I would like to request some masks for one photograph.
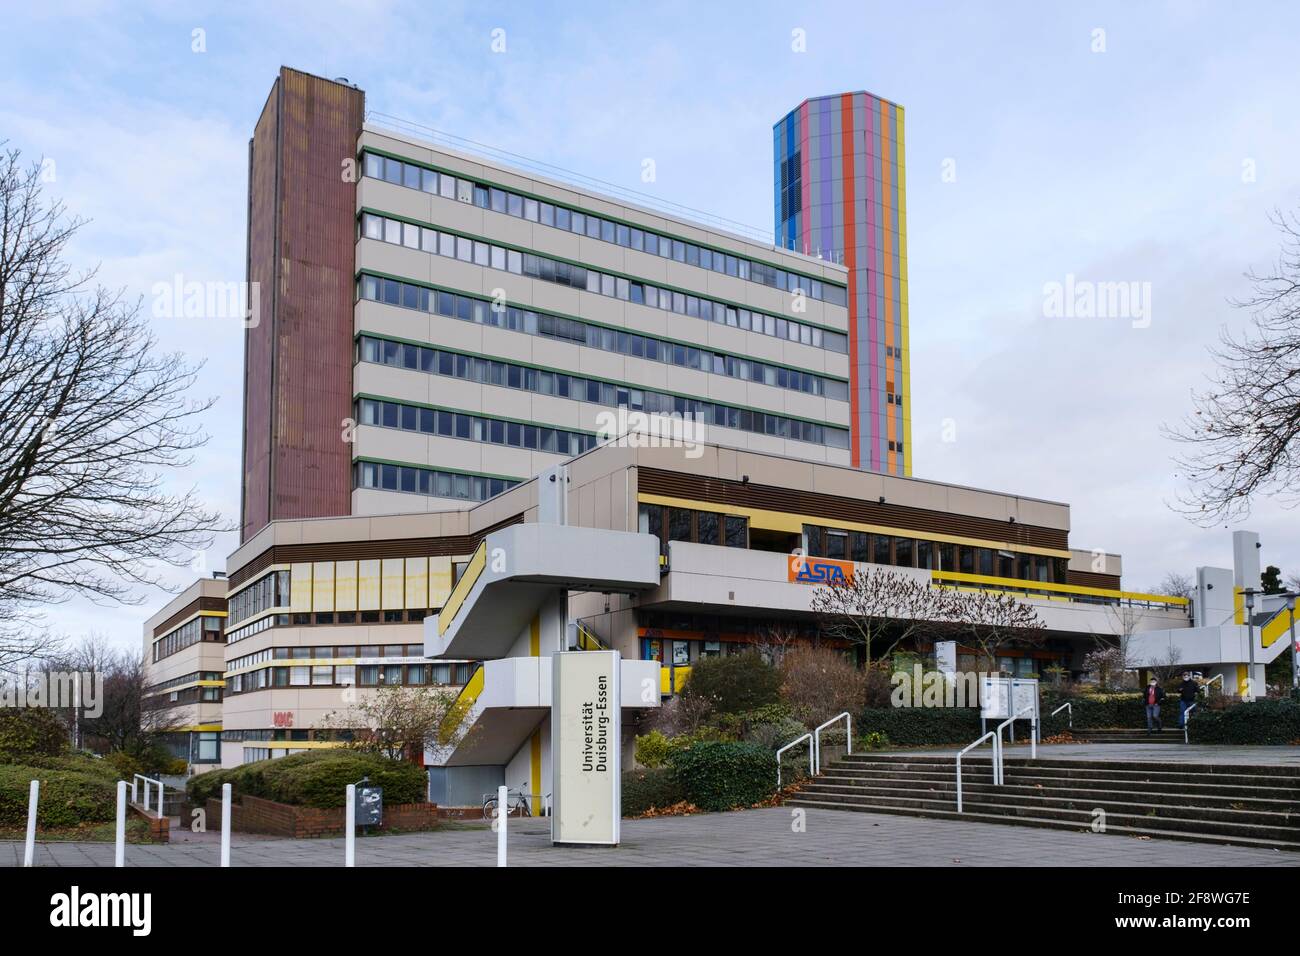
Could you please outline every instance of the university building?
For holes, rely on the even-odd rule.
[[[468,704],[474,731],[461,743],[425,754],[433,800],[470,804],[501,782],[539,794],[549,766],[549,655],[570,648],[614,647],[624,657],[624,707],[652,707],[678,690],[695,661],[764,644],[774,632],[816,638],[811,585],[793,570],[794,550],[842,573],[877,564],[930,586],[1012,590],[1038,609],[1049,637],[1041,647],[1008,653],[999,665],[1013,674],[1038,674],[1052,664],[1076,672],[1098,636],[1126,629],[1165,634],[1190,626],[1189,599],[1124,592],[1120,557],[1075,548],[1068,504],[911,478],[901,109],[863,93],[808,101],[775,126],[777,233],[769,244],[447,145],[439,134],[368,116],[360,89],[283,68],[250,141],[248,280],[259,283],[261,311],[246,333],[242,537],[221,581],[201,581],[148,622],[148,647],[188,627],[213,636],[149,663],[152,685],[220,672],[220,716],[194,716],[198,748],[207,756],[218,722],[224,766],[330,745],[360,697],[391,684],[452,689]],[[636,414],[679,427],[674,441],[623,429]]]

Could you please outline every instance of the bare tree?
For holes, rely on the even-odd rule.
[[[1195,589],[1195,583],[1192,576],[1176,572],[1169,572],[1164,577],[1160,584],[1151,589],[1150,593],[1190,599]]]
[[[352,730],[351,747],[380,754],[391,759],[416,758],[428,748],[453,746],[463,740],[468,731],[469,705],[450,690],[392,685],[387,685],[366,693],[359,702],[342,714],[328,714],[323,727],[333,730]]]
[[[1193,411],[1179,425],[1166,428],[1166,434],[1189,447],[1177,461],[1191,487],[1179,499],[1179,507],[1192,519],[1208,525],[1243,519],[1249,514],[1253,494],[1276,494],[1288,507],[1300,502],[1300,337],[1300,219],[1276,210],[1269,218],[1282,234],[1279,261],[1265,273],[1248,272],[1255,294],[1233,305],[1252,311],[1252,327],[1240,336],[1224,330],[1211,353],[1219,364],[1207,391],[1193,393]]]
[[[844,580],[818,586],[811,599],[811,609],[819,616],[823,633],[863,647],[867,664],[889,655],[898,645],[929,627],[936,626],[953,618],[953,610],[959,591],[935,588],[926,583],[881,567],[872,567],[868,570],[859,570]]]
[[[114,648],[103,635],[93,635],[46,665],[46,669],[80,673],[83,679],[101,683],[98,716],[90,716],[82,707],[68,717],[69,726],[76,726],[80,740],[99,738],[112,750],[138,755],[146,754],[161,742],[164,735],[175,731],[181,721],[166,694],[146,695],[144,659],[139,652]]]
[[[1044,625],[1036,609],[1031,605],[1020,600],[1012,593],[988,590],[970,591],[951,590],[946,629],[956,640],[975,650],[991,671],[1001,650],[1011,647],[1040,647],[1044,640]]]
[[[138,305],[94,283],[95,271],[75,272],[64,255],[84,221],[67,217],[61,202],[44,200],[39,165],[24,168],[17,149],[0,152],[0,428],[0,667],[52,649],[38,609],[78,594],[99,600],[130,601],[135,585],[159,583],[158,564],[182,565],[228,526],[199,502],[193,490],[179,495],[164,490],[164,474],[191,464],[191,452],[207,441],[196,420],[212,403],[186,397],[198,369],[177,354],[161,353]]]
[[[1182,665],[1182,650],[1176,646],[1172,646],[1161,656],[1152,660],[1150,667],[1159,684],[1163,686],[1168,684],[1181,675],[1184,669]]]

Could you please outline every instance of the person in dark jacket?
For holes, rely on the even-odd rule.
[[[1148,733],[1162,731],[1162,723],[1160,717],[1160,704],[1166,694],[1158,683],[1155,677],[1151,677],[1148,684],[1143,692],[1143,696],[1146,714]]]
[[[1200,685],[1192,676],[1190,672],[1184,672],[1179,689],[1179,705],[1180,709],[1179,728],[1186,728],[1186,715],[1191,706],[1196,703],[1198,693],[1200,689]]]

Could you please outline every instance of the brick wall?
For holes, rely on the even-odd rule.
[[[233,831],[301,838],[343,835],[345,822],[345,808],[323,809],[288,805],[250,796],[238,797],[231,809],[231,826]],[[413,803],[384,805],[382,830],[424,830],[436,828],[441,818],[437,804]],[[218,798],[209,798],[207,805],[208,821],[221,821],[222,804]]]
[[[142,819],[148,824],[151,835],[154,840],[161,843],[169,843],[170,820],[166,816],[161,817],[150,811],[146,811],[142,805],[128,803],[128,807],[132,813]]]

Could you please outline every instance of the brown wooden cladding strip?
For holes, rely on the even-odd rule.
[[[242,567],[229,574],[228,578],[231,592],[272,565],[325,560],[359,560],[471,554],[489,533],[524,521],[520,514],[496,524],[476,534],[467,535],[343,542],[325,542],[306,544],[274,546],[258,555]]]
[[[1066,583],[1072,585],[1120,590],[1120,576],[1100,573],[1068,570]]]
[[[186,619],[201,611],[226,611],[228,602],[222,597],[210,596],[201,596],[186,605],[153,629],[153,638],[159,637],[171,630]]]
[[[825,518],[829,524],[839,520],[893,527],[921,532],[938,533],[1039,547],[1067,549],[1068,532],[1064,530],[985,519],[911,507],[778,487],[641,467],[638,471],[638,492]]]

